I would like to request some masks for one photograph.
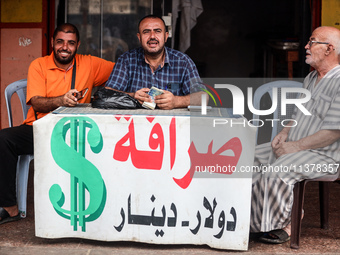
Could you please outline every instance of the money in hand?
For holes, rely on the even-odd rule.
[[[148,93],[148,95],[150,95],[152,102],[143,102],[142,106],[145,108],[152,109],[152,110],[155,109],[156,105],[156,103],[154,101],[154,97],[160,95],[164,93],[163,91],[155,87],[151,87],[151,88]]]

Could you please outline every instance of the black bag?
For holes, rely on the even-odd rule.
[[[108,89],[101,87],[94,95],[94,97],[92,103],[92,107],[96,108],[113,109],[137,109],[142,108],[142,105],[139,103],[140,102],[126,93],[121,92]]]

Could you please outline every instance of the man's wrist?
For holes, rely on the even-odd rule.
[[[299,151],[305,150],[307,148],[304,148],[304,143],[300,140],[296,140],[298,141],[294,141],[294,144],[295,146],[298,150]]]
[[[174,96],[173,109],[181,107],[179,104],[180,104],[180,100],[179,96]]]
[[[61,106],[65,106],[64,103],[64,95],[57,97],[56,100],[56,105],[57,107]]]
[[[188,106],[189,104],[190,106],[190,95],[185,95],[187,96],[174,96],[173,108],[184,108]]]

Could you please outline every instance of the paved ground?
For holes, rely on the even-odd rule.
[[[302,226],[302,232],[300,249],[296,250],[290,249],[289,242],[279,245],[272,245],[264,244],[251,240],[249,244],[249,248],[247,252],[237,252],[212,249],[207,246],[181,245],[154,245],[132,242],[104,242],[80,239],[44,239],[35,237],[33,202],[33,170],[31,169],[30,173],[28,203],[28,217],[20,221],[2,225],[0,227],[0,255],[10,255],[23,254],[27,255],[52,254],[72,255],[123,254],[146,254],[151,255],[174,254],[186,254],[190,255],[211,254],[262,254],[340,254],[340,183],[331,183],[331,193],[330,202],[331,206],[330,219],[330,228],[327,230],[319,229],[318,188],[317,183],[311,183],[307,184],[305,203],[305,215]]]

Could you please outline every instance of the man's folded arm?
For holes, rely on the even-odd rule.
[[[320,130],[312,135],[303,138],[297,141],[296,141],[301,149],[302,150],[314,149],[321,148],[325,147],[333,143],[339,139],[340,137],[340,130],[330,130],[326,129],[324,130]]]

